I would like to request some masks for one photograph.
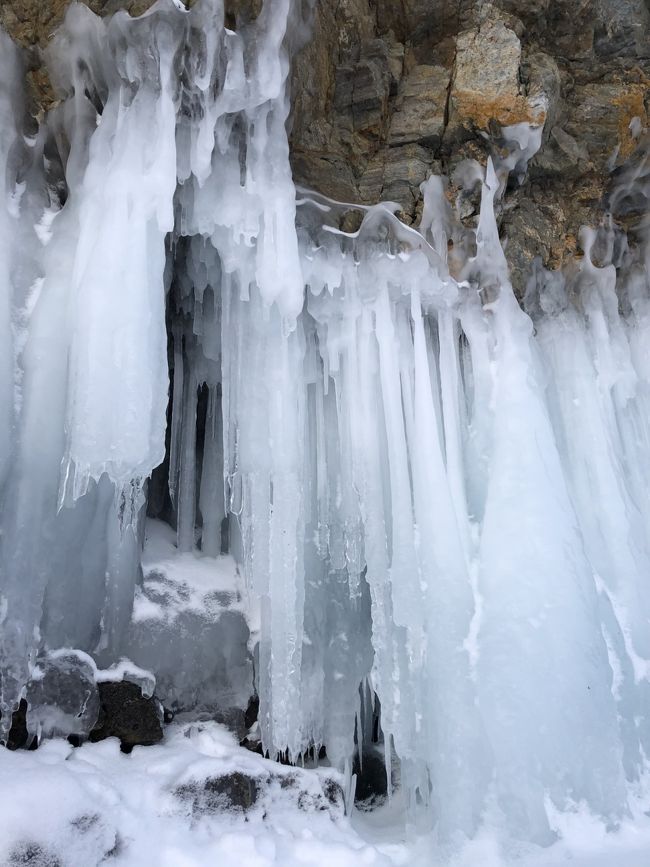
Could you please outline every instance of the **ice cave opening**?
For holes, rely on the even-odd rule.
[[[467,162],[454,180],[464,191],[480,190],[480,219],[474,232],[459,223],[446,178],[433,175],[423,184],[424,208],[417,227],[400,221],[397,203],[340,203],[294,184],[289,161],[289,58],[309,36],[309,8],[296,0],[266,0],[256,21],[236,31],[225,25],[222,0],[200,0],[188,10],[177,0],[161,0],[138,19],[122,11],[104,20],[73,3],[47,51],[47,63],[60,100],[36,127],[25,122],[23,60],[7,35],[0,33],[0,721],[5,741],[20,700],[27,702],[27,729],[39,737],[87,733],[93,711],[78,683],[126,670],[182,718],[242,719],[252,694],[260,698],[257,730],[263,753],[296,763],[319,752],[352,783],[356,755],[382,749],[390,788],[399,786],[410,824],[444,843],[474,835],[489,821],[513,839],[547,845],[556,837],[548,813],[580,805],[611,827],[628,814],[630,791],[645,772],[650,743],[650,254],[647,216],[641,218],[633,245],[613,218],[581,235],[582,254],[571,272],[534,271],[522,301],[512,289],[494,210],[508,183],[516,183],[541,143],[541,128],[524,122],[504,128],[487,166]],[[648,151],[617,176],[608,200],[611,214],[637,210],[650,194]],[[344,218],[352,209],[361,214],[353,232]]]

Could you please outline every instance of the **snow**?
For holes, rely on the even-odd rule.
[[[128,756],[121,753],[115,739],[74,749],[64,741],[49,741],[33,754],[2,752],[0,767],[0,863],[12,863],[8,855],[22,844],[39,845],[64,867],[92,867],[108,857],[111,864],[137,867],[153,863],[176,867],[217,863],[229,867],[259,867],[305,865],[387,865],[392,862],[354,832],[340,805],[321,810],[322,782],[333,778],[338,782],[336,772],[325,769],[308,771],[281,766],[239,747],[230,734],[215,724],[172,726],[163,745],[136,749]],[[187,800],[176,793],[185,787],[236,771],[265,782],[260,798],[249,810],[209,811],[204,815],[193,815]]]
[[[169,622],[186,610],[205,616],[218,616],[220,610],[238,611],[247,615],[254,613],[254,603],[248,600],[248,593],[233,556],[225,555],[217,557],[206,556],[197,551],[181,552],[176,546],[176,535],[172,528],[162,521],[148,520],[146,524],[145,541],[142,557],[143,583],[136,591],[132,617],[134,623],[158,619]],[[248,626],[255,635],[259,630],[259,624],[253,621]]]
[[[138,867],[153,863],[169,867],[199,867],[212,862],[228,867],[332,867],[429,867],[433,864],[448,867],[559,867],[566,864],[581,867],[645,867],[650,849],[650,818],[643,812],[648,803],[648,793],[633,802],[633,814],[610,832],[578,805],[567,813],[553,813],[553,826],[561,838],[550,849],[521,845],[507,849],[487,829],[453,854],[424,837],[407,841],[398,823],[399,799],[375,812],[345,816],[340,805],[319,810],[323,781],[340,778],[330,769],[305,770],[278,765],[238,746],[229,732],[213,723],[168,726],[164,744],[135,748],[129,756],[121,753],[116,739],[74,748],[62,740],[49,740],[35,752],[0,753],[0,864],[24,864],[10,855],[40,848],[43,865],[56,857],[61,867],[92,867],[107,862],[120,867]],[[274,780],[262,788],[259,800],[247,811],[216,807],[197,814],[178,792],[191,785],[200,790],[206,781],[235,771],[261,781]],[[296,781],[282,787],[282,779]]]

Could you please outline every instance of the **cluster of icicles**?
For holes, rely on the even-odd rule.
[[[493,209],[507,176],[541,132],[518,128],[506,136],[512,156],[471,177],[482,184],[480,222],[470,235],[454,219],[440,177],[427,181],[419,229],[403,226],[387,205],[368,208],[357,234],[339,232],[340,206],[293,186],[287,140],[289,52],[303,31],[291,0],[267,0],[258,19],[235,33],[225,27],[221,0],[201,0],[189,11],[172,0],[161,0],[145,16],[98,19],[81,5],[71,8],[46,57],[61,100],[35,133],[23,130],[21,59],[8,38],[0,34],[0,702],[5,728],[39,648],[76,647],[107,661],[119,657],[136,586],[148,476],[168,453],[168,482],[181,550],[234,553],[261,606],[258,682],[263,747],[295,757],[323,743],[332,762],[342,766],[352,757],[362,682],[371,683],[381,702],[381,723],[387,752],[399,756],[406,800],[445,836],[473,833],[488,812],[517,836],[542,842],[552,839],[546,806],[583,802],[611,821],[625,813],[627,790],[650,753],[650,316],[647,268],[611,229],[583,237],[585,255],[570,278],[537,271],[523,312],[511,291]],[[197,400],[207,390],[205,433],[197,449]],[[617,275],[625,274],[625,316],[619,315]]]

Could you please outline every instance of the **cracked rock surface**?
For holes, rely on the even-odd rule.
[[[447,194],[455,199],[454,172],[467,157],[485,164],[488,155],[503,146],[502,127],[524,122],[543,126],[542,146],[528,166],[525,177],[506,191],[498,217],[514,286],[522,294],[536,257],[549,269],[564,266],[579,252],[579,226],[597,224],[603,213],[603,201],[611,175],[633,157],[643,130],[647,129],[650,74],[650,11],[643,0],[317,0],[313,13],[312,38],[294,60],[292,82],[292,161],[296,182],[342,201],[369,204],[383,199],[399,202],[403,221],[416,222],[423,206],[419,186],[429,175],[442,173],[452,180]],[[41,51],[66,10],[67,0],[5,0],[0,7],[0,22],[24,48],[31,78],[34,114],[52,104],[54,94],[41,66]],[[152,0],[84,0],[97,14],[110,14],[123,7],[135,15],[146,11]],[[259,13],[259,0],[230,0],[225,9],[231,26],[239,26]],[[472,202],[464,198],[459,217],[470,228],[478,216]]]
[[[422,204],[419,186],[430,174],[442,173],[453,179],[449,194],[454,196],[453,172],[466,157],[485,163],[487,155],[500,147],[500,128],[522,122],[543,125],[542,146],[528,167],[523,184],[507,191],[499,217],[515,288],[522,293],[534,259],[539,257],[545,267],[559,268],[577,254],[579,226],[598,223],[610,175],[629,159],[637,146],[637,131],[648,126],[648,87],[650,80],[650,14],[643,0],[516,0],[497,0],[493,3],[443,0],[342,0],[317,4],[313,38],[295,62],[293,80],[294,117],[292,147],[295,179],[341,201],[372,203],[384,198],[401,203],[405,222],[416,221]],[[467,225],[474,226],[478,215],[468,202],[460,216]]]

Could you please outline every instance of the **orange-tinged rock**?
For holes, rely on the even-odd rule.
[[[650,84],[650,79],[644,84],[629,84],[618,96],[613,99],[613,104],[618,110],[618,126],[619,162],[625,160],[636,148],[637,140],[632,127],[634,119],[638,118],[642,127],[647,127],[649,122],[648,113],[645,106],[645,100]]]
[[[544,124],[546,111],[542,101],[529,99],[522,93],[520,83],[521,45],[519,38],[503,21],[496,19],[483,22],[478,28],[459,34],[450,97],[450,133],[458,132],[458,127],[488,130],[492,121],[503,127],[524,121],[536,125]]]

